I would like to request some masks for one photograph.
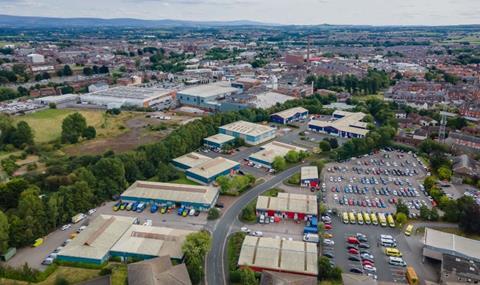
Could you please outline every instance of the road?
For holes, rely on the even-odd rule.
[[[226,279],[226,272],[225,268],[226,264],[226,258],[225,254],[226,250],[226,244],[230,231],[231,227],[234,223],[244,207],[262,193],[272,188],[276,185],[300,170],[302,165],[298,165],[282,172],[275,176],[271,179],[253,188],[242,195],[222,216],[213,227],[212,232],[212,248],[207,256],[206,265],[206,282],[210,285],[216,285],[227,284]]]

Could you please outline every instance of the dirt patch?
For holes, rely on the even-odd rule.
[[[127,131],[115,137],[101,138],[75,145],[63,148],[65,153],[72,156],[86,154],[101,154],[107,151],[111,150],[118,153],[132,150],[142,145],[156,142],[167,136],[172,131],[183,121],[191,118],[188,117],[174,116],[171,120],[163,121],[152,118],[147,118],[143,115],[127,120],[125,124]],[[149,126],[155,126],[160,124],[164,124],[169,127],[165,130],[155,131],[150,130]]]

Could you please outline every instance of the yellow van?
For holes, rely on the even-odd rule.
[[[43,238],[39,238],[35,240],[33,244],[33,247],[37,247],[43,244],[44,240]]]
[[[395,227],[395,223],[392,215],[390,214],[387,215],[387,220],[390,227],[393,228]]]
[[[385,254],[388,256],[401,257],[402,255],[402,254],[398,249],[394,248],[385,248]]]
[[[377,216],[375,213],[371,213],[370,215],[371,221],[373,225],[378,225],[378,221]]]
[[[362,214],[363,213],[357,213],[357,220],[358,224],[362,225],[364,224],[364,220]]]
[[[363,213],[363,216],[365,224],[370,225],[371,223],[370,215],[367,213]]]
[[[349,222],[352,224],[356,224],[356,220],[355,216],[353,212],[350,212],[349,215]]]
[[[349,217],[347,212],[343,212],[343,223],[348,224],[349,222]]]
[[[413,227],[414,226],[410,224],[408,225],[407,226],[404,232],[404,233],[406,236],[410,236],[412,233]]]

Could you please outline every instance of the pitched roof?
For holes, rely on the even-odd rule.
[[[128,283],[138,285],[191,285],[191,283],[186,266],[183,263],[178,265],[173,266],[169,256],[160,257],[130,264],[128,266]]]

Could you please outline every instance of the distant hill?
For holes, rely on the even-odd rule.
[[[104,19],[98,18],[64,18],[46,17],[22,16],[0,15],[0,27],[33,27],[37,28],[62,27],[149,27],[153,28],[158,27],[210,27],[233,26],[278,26],[275,24],[271,24],[246,20],[226,21],[190,21],[166,19],[158,20],[147,20],[127,18]]]

